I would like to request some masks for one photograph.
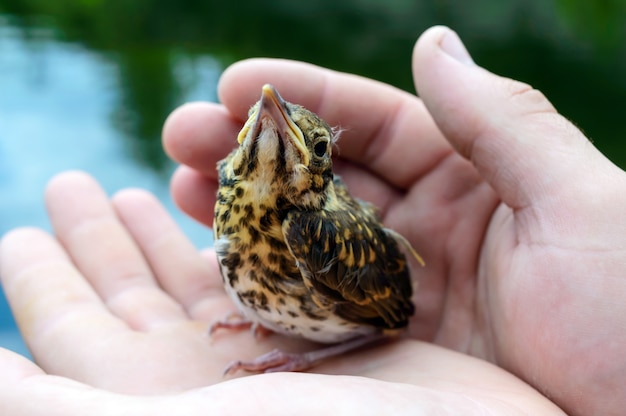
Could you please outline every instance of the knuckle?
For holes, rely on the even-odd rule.
[[[507,97],[521,112],[526,114],[539,113],[556,113],[556,110],[551,103],[542,92],[528,84],[523,82],[505,78],[502,81],[503,85],[503,89]]]

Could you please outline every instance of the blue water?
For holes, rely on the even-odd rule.
[[[197,247],[211,244],[211,232],[179,212],[170,199],[167,179],[135,161],[128,153],[129,147],[121,133],[115,130],[111,122],[115,104],[120,100],[116,68],[114,63],[80,46],[57,42],[42,29],[36,36],[37,40],[23,40],[16,28],[0,15],[0,235],[17,226],[34,226],[50,230],[43,203],[43,190],[48,180],[57,173],[71,169],[80,169],[88,172],[98,180],[109,194],[126,187],[140,187],[151,191],[159,198]],[[215,101],[217,80],[221,69],[217,62],[208,56],[192,62],[181,55],[174,72],[186,86],[188,92],[181,101],[202,100]],[[17,331],[4,296],[0,293],[0,346],[29,355]],[[167,168],[171,172],[175,167],[173,163]]]

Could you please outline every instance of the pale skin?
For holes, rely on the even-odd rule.
[[[626,406],[626,277],[626,175],[599,152],[580,131],[558,114],[542,94],[522,83],[499,77],[475,65],[454,33],[440,26],[424,33],[414,49],[413,72],[420,99],[377,82],[300,63],[271,60],[244,61],[226,70],[219,85],[222,104],[192,103],[174,111],[164,127],[164,145],[169,155],[183,164],[172,180],[172,194],[181,208],[203,223],[211,225],[216,186],[215,163],[234,147],[237,134],[263,83],[273,83],[287,100],[304,105],[343,130],[337,168],[354,194],[381,206],[386,225],[402,232],[426,260],[426,268],[418,270],[417,312],[406,339],[328,361],[308,373],[281,373],[224,380],[220,372],[231,359],[251,358],[276,346],[298,352],[312,346],[275,335],[256,340],[248,332],[218,333],[211,342],[206,334],[209,323],[234,310],[222,287],[213,251],[196,252],[154,197],[141,190],[123,190],[109,199],[94,180],[76,171],[59,175],[47,187],[46,202],[55,236],[33,229],[18,229],[5,236],[0,247],[0,273],[6,294],[37,364],[0,349],[0,413],[13,415],[210,414],[228,410],[234,414],[315,414],[360,408],[361,414],[564,414],[544,394],[571,415],[620,414]]]

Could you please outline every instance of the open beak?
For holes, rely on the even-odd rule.
[[[271,84],[265,84],[262,88],[262,93],[259,105],[257,109],[249,118],[238,136],[238,141],[241,145],[251,128],[255,137],[259,134],[262,126],[262,120],[267,117],[271,119],[276,128],[281,139],[290,142],[285,144],[296,149],[302,158],[302,162],[305,166],[309,164],[310,155],[305,143],[304,137],[302,131],[292,120],[288,112],[287,106],[285,101]]]

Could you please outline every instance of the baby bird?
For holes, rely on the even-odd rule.
[[[279,333],[333,345],[306,354],[289,354],[276,350],[250,361],[235,361],[226,370],[226,374],[242,369],[250,371],[302,371],[329,357],[341,354],[385,336],[395,335],[406,327],[415,309],[412,302],[413,286],[404,250],[410,252],[423,266],[423,261],[400,234],[384,227],[373,205],[353,198],[340,178],[334,175],[332,165],[333,131],[325,121],[304,107],[286,102],[272,85],[264,85],[260,100],[251,108],[248,119],[237,138],[239,146],[218,164],[219,186],[214,218],[215,246],[226,291],[239,309],[240,320],[227,319],[213,324],[210,333],[219,328],[239,328],[250,325],[256,331],[263,328]]]

